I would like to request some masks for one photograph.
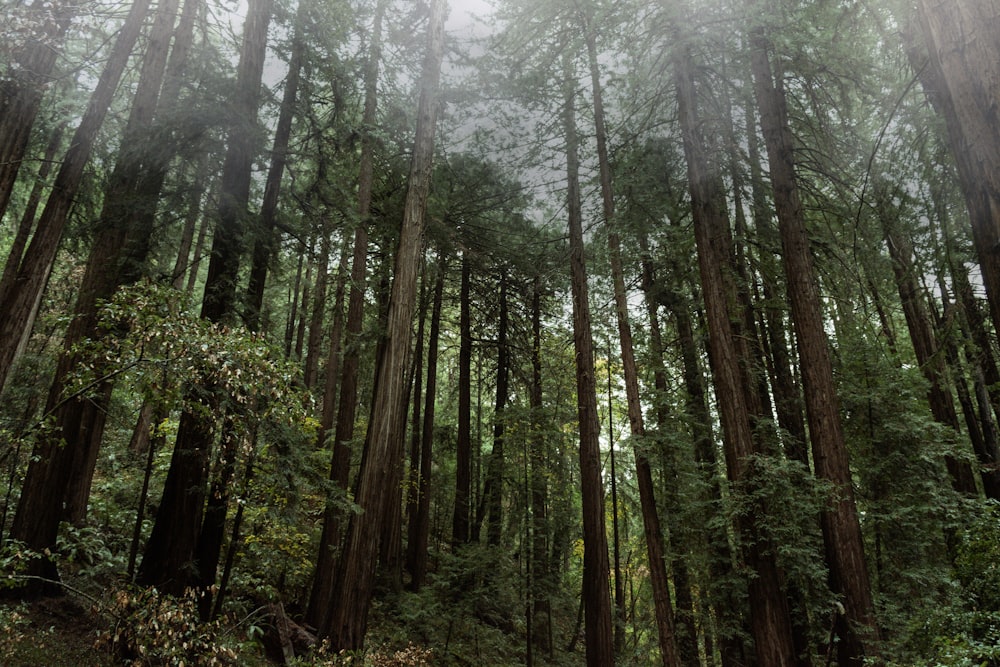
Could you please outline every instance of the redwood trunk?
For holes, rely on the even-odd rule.
[[[585,621],[586,663],[589,667],[607,667],[614,664],[612,615],[610,598],[608,550],[605,523],[604,491],[601,475],[600,428],[597,409],[595,368],[584,248],[579,171],[578,142],[575,107],[576,83],[570,58],[566,54],[564,69],[564,128],[566,140],[568,193],[567,202],[570,248],[570,265],[578,414],[580,437],[579,454],[584,546],[582,601]]]
[[[731,245],[719,174],[713,171],[705,154],[699,129],[690,55],[685,52],[678,54],[675,64],[679,114],[686,156],[699,267],[708,323],[710,358],[723,431],[727,471],[735,493],[752,492],[755,481],[749,462],[757,451],[751,428],[751,416],[739,352],[733,329],[733,321],[739,321],[739,316],[733,317],[729,304],[736,302],[732,279],[725,272],[732,262],[726,251]],[[750,515],[739,518],[737,526],[747,563],[753,573],[749,585],[751,612],[750,624],[758,663],[761,667],[796,665],[796,659],[791,620],[781,578],[773,554],[757,523],[758,517]],[[758,507],[756,512],[765,512],[766,508]]]
[[[878,634],[863,543],[839,412],[839,401],[835,388],[819,293],[796,179],[792,140],[783,90],[775,85],[768,53],[768,44],[761,28],[750,32],[752,68],[761,126],[767,151],[783,253],[784,270],[799,355],[815,474],[833,485],[835,496],[820,517],[832,589],[843,598],[846,618],[838,623],[840,665],[861,665],[866,655],[875,658]]]
[[[345,328],[337,414],[332,445],[330,478],[339,493],[346,494],[349,478],[351,451],[357,405],[361,336],[363,330],[369,236],[368,232],[374,176],[373,164],[374,138],[367,130],[362,136],[359,164],[358,207],[359,220],[355,230],[351,260],[350,287]],[[318,553],[306,619],[317,628],[326,627],[336,575],[336,564],[344,515],[338,499],[326,503]],[[377,110],[377,86],[385,1],[379,0],[373,22],[371,42],[365,74],[365,101],[363,120],[365,128],[374,128]]]
[[[626,390],[627,411],[633,446],[644,531],[662,664],[666,667],[680,665],[666,565],[666,558],[650,463],[640,446],[645,434],[638,373],[633,346],[619,236],[616,227],[614,197],[605,123],[596,39],[588,16],[586,30],[586,40],[591,78],[603,211],[607,232],[621,357]],[[617,646],[623,646],[622,624],[624,619],[619,618]],[[616,601],[620,596],[617,589],[620,584],[616,578]]]
[[[363,513],[352,516],[347,532],[343,556],[339,562],[331,614],[320,633],[328,636],[334,649],[360,650],[364,642],[376,571],[381,524],[390,512],[398,512],[400,508],[387,506],[385,489],[398,486],[405,432],[406,378],[411,340],[410,332],[421,255],[426,206],[431,177],[441,64],[443,57],[446,0],[432,0],[427,46],[421,79],[416,134],[389,304],[384,351],[380,364],[364,455],[355,498]]]

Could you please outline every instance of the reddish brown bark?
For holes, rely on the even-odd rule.
[[[398,514],[400,508],[388,505],[384,489],[399,487],[408,388],[406,380],[411,340],[410,328],[413,313],[425,221],[426,203],[430,185],[438,104],[437,99],[444,45],[445,0],[433,0],[428,28],[427,45],[421,78],[416,133],[389,303],[384,349],[380,365],[355,500],[363,512],[353,515],[348,526],[343,555],[339,562],[331,612],[320,633],[329,637],[335,649],[359,649],[363,646],[375,578],[380,536],[380,525],[390,512]]]
[[[772,75],[766,37],[760,28],[750,31],[751,65],[762,130],[766,147],[782,246],[784,271],[799,356],[815,474],[833,485],[835,495],[820,517],[832,590],[841,596],[846,613],[838,622],[838,656],[841,665],[861,665],[866,657],[877,657],[878,627],[876,623],[867,565],[840,416],[817,282],[796,178],[792,139],[783,91]]]
[[[605,524],[604,491],[601,475],[600,428],[597,407],[594,357],[582,224],[578,145],[576,121],[576,83],[569,52],[564,57],[564,112],[563,119],[566,142],[568,190],[567,205],[570,245],[570,266],[579,432],[580,437],[579,454],[584,545],[582,602],[585,622],[586,664],[590,667],[606,667],[614,664],[612,614],[610,600],[608,551]]]

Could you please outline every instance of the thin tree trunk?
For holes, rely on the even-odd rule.
[[[564,129],[566,140],[568,190],[567,201],[570,247],[570,261],[579,430],[580,436],[579,455],[584,544],[582,601],[585,619],[586,663],[589,667],[607,667],[614,664],[612,615],[610,600],[608,551],[606,534],[603,483],[601,478],[600,427],[598,419],[593,346],[582,225],[582,215],[579,176],[578,139],[576,123],[576,81],[572,59],[567,50],[564,56]]]
[[[373,160],[375,143],[369,128],[375,127],[377,108],[377,89],[385,0],[379,0],[373,21],[371,42],[365,73],[365,101],[362,124],[369,130],[362,134],[359,164],[358,224],[355,229],[351,262],[350,289],[345,330],[344,350],[335,430],[332,445],[330,479],[341,493],[346,494],[349,477],[351,450],[357,406],[361,335],[363,329],[371,203],[374,180]],[[326,504],[312,588],[305,620],[318,628],[326,627],[333,597],[338,555],[336,551],[340,544],[341,526],[345,517],[338,498],[335,502],[329,498]]]
[[[619,236],[616,229],[614,197],[610,162],[608,152],[600,76],[595,34],[591,26],[591,17],[585,16],[586,39],[591,80],[604,219],[607,227],[608,239],[620,349],[625,381],[630,432],[634,442],[641,442],[645,435],[638,375],[634,354]],[[680,664],[671,605],[664,547],[649,460],[639,446],[633,446],[647,552],[662,663],[666,667]],[[617,638],[616,646],[620,649],[623,643],[623,635]],[[620,597],[616,580],[616,600]]]
[[[879,210],[885,239],[888,246],[896,283],[915,356],[922,373],[929,384],[927,396],[932,415],[937,422],[950,430],[956,438],[961,430],[952,394],[947,384],[947,372],[945,355],[939,353],[938,345],[915,278],[911,244],[898,231],[890,218],[891,212]],[[978,494],[971,466],[946,455],[945,460],[955,491],[973,497]]]
[[[389,513],[400,509],[387,506],[384,488],[398,486],[404,427],[406,394],[405,379],[410,351],[410,329],[414,306],[428,193],[430,185],[438,101],[437,97],[443,56],[446,0],[433,0],[428,27],[427,49],[421,78],[415,141],[389,305],[385,349],[378,375],[362,465],[355,500],[364,512],[352,516],[347,532],[344,553],[339,562],[331,614],[320,633],[330,638],[333,649],[359,649],[363,646],[374,583],[380,531],[379,526]]]
[[[483,489],[482,504],[484,511],[480,511],[477,520],[476,534],[478,534],[485,517],[489,516],[487,535],[487,543],[491,546],[499,546],[501,542],[503,518],[502,509],[502,494],[504,483],[504,451],[506,424],[505,413],[509,397],[509,384],[510,362],[508,344],[509,321],[507,295],[508,281],[505,269],[501,269],[501,275],[499,281],[499,312],[497,328],[497,378],[494,415],[493,446],[487,466],[486,477]]]
[[[323,333],[323,322],[326,305],[327,286],[329,270],[328,270],[331,240],[328,233],[325,229],[321,241],[320,255],[312,303],[308,340],[304,365],[303,382],[307,388],[311,388],[315,385],[318,375],[320,351]]]
[[[471,267],[467,249],[462,252],[460,301],[458,392],[458,414],[456,456],[456,481],[452,531],[452,545],[456,546],[470,542],[470,512],[472,468],[471,419],[471,369],[472,347],[470,301]]]
[[[435,409],[439,344],[443,301],[444,279],[447,267],[447,256],[443,251],[439,259],[434,293],[428,344],[427,371],[427,381],[420,448],[418,484],[418,500],[411,535],[413,542],[413,552],[410,570],[412,577],[410,587],[411,591],[419,591],[426,577],[428,565],[428,549],[430,525],[430,498],[431,490],[432,450],[434,439]]]
[[[258,235],[253,248],[244,319],[250,330],[259,330],[261,323],[261,315],[267,271],[275,253],[279,239],[275,229],[281,184],[288,155],[292,124],[296,108],[299,83],[305,48],[302,32],[311,3],[307,0],[301,0],[297,10],[292,48],[271,153],[271,160],[265,183],[265,189],[260,212]]]
[[[544,428],[542,372],[541,275],[536,275],[533,282],[532,299],[532,350],[531,354],[532,372],[529,390],[532,430],[529,453],[532,473],[531,478],[531,563],[532,585],[529,591],[533,605],[531,642],[551,656],[551,570],[548,557],[548,469],[545,463],[548,457]]]

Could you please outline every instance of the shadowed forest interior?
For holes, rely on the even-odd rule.
[[[1000,665],[1000,0],[4,0],[0,20],[0,633],[0,665],[660,665],[664,667]]]

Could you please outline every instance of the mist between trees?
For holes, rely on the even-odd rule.
[[[33,665],[42,644],[99,664],[492,665],[1000,665],[1000,485],[998,331],[1000,307],[1000,1],[984,0],[850,3],[755,0],[499,0],[464,4],[442,0],[138,0],[120,3],[38,0],[7,3],[0,32],[0,388],[0,563],[0,661]],[[58,603],[78,611],[45,634],[37,627]]]

